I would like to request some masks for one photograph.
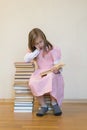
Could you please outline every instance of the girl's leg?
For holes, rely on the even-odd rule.
[[[47,104],[45,103],[44,96],[41,96],[37,97],[37,99],[40,105],[41,105],[41,110],[40,108],[36,114],[37,116],[41,116],[45,115],[48,110]]]
[[[54,97],[50,95],[52,105],[54,113],[54,115],[59,116],[63,113],[62,112],[55,98]]]
[[[44,96],[41,96],[37,97],[37,99],[38,101],[42,108],[43,107],[47,107],[47,104],[45,103]]]
[[[50,95],[51,100],[51,104],[54,105],[58,104],[57,103],[56,99],[52,96]]]

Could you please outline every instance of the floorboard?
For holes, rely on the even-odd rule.
[[[35,113],[36,112],[30,113],[14,113],[13,108],[13,103],[0,103],[0,130],[87,130],[87,103],[63,103],[62,109],[63,113],[62,116],[58,117],[59,116],[54,116],[53,113],[49,113],[42,117],[37,117]]]

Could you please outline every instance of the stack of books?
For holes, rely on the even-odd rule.
[[[34,99],[33,95],[32,94],[28,84],[29,84],[29,80],[32,74],[35,70],[35,68],[34,63],[30,62],[31,63],[19,62],[15,62],[15,67],[16,71],[15,69],[14,81],[14,85],[13,85],[15,93],[14,108],[14,112],[31,112],[33,111]]]

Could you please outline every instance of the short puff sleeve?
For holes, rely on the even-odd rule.
[[[52,57],[54,64],[58,64],[60,62],[61,58],[61,49],[58,47],[56,47],[52,49],[51,52]]]

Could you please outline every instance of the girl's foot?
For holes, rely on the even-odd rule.
[[[58,104],[57,104],[53,105],[53,107],[54,115],[58,116],[62,115],[62,112]]]
[[[44,116],[48,110],[48,107],[41,107],[40,111],[39,109],[38,112],[35,114],[38,116]]]

